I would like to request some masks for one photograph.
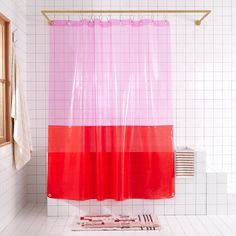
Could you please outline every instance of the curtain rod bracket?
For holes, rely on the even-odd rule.
[[[201,25],[201,21],[199,20],[195,20],[195,24],[196,26],[200,26]]]

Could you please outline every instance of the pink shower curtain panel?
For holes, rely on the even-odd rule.
[[[81,200],[94,199],[100,200],[109,199],[122,200],[132,198],[153,199],[174,197],[174,182],[173,137],[170,73],[170,50],[169,23],[165,21],[141,20],[137,21],[127,20],[117,20],[103,21],[99,20],[63,21],[56,20],[50,27],[50,62],[48,148],[48,196],[54,198]]]

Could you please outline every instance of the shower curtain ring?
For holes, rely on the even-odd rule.
[[[163,17],[165,22],[167,22],[167,19],[165,18],[167,18],[165,14],[164,17]]]
[[[152,13],[151,18],[152,22],[154,22],[154,15]]]
[[[107,15],[107,19],[108,23],[111,23],[111,15]]]
[[[53,20],[50,21],[50,25],[53,25],[55,20],[55,13],[53,16]]]
[[[134,20],[134,15],[131,15],[130,18],[131,22],[135,21]]]
[[[70,16],[68,14],[68,24],[70,24]]]
[[[141,15],[139,15],[139,24],[142,24],[143,22],[143,16]]]

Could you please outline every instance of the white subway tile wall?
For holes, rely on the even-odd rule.
[[[171,1],[163,0],[121,0],[117,1],[99,0],[78,1],[74,0],[32,0],[27,2],[27,91],[31,122],[31,126],[34,148],[32,160],[27,167],[28,171],[27,177],[28,181],[28,200],[32,202],[46,202],[47,140],[47,115],[49,67],[49,27],[41,14],[41,10],[46,9],[184,9],[209,9],[213,11],[205,20],[199,28],[194,25],[194,19],[199,18],[200,14],[184,14],[180,15],[172,14],[153,15],[154,18],[169,20],[171,25],[172,71],[174,112],[175,116],[174,125],[174,141],[177,146],[187,145],[199,150],[205,150],[207,154],[207,170],[219,172],[227,172],[230,189],[236,188],[236,130],[235,126],[236,122],[236,83],[233,79],[236,75],[236,1],[230,0],[206,0],[202,1],[192,0]],[[205,162],[200,161],[197,172],[197,185],[192,186],[194,179],[178,180],[176,188],[179,195],[175,200],[167,200],[154,204],[150,202],[147,209],[151,208],[161,214],[186,213],[204,214],[206,210],[205,204],[208,196],[214,204],[209,207],[209,211],[224,212],[233,208],[227,208],[226,197],[221,188],[212,183],[206,184]],[[71,204],[65,206],[61,205],[52,205],[49,210],[51,215],[64,215],[78,213],[78,209]],[[145,210],[143,201],[127,201],[123,209],[133,211]],[[119,212],[123,207],[117,203],[107,201],[108,207],[103,207],[103,211]],[[79,209],[81,213],[91,208],[99,211],[100,207],[81,202]],[[215,200],[211,193],[206,195],[206,185],[210,187],[210,191],[219,192]],[[176,207],[172,201],[178,201],[180,206]],[[215,178],[226,181],[224,174],[224,180],[216,174]],[[52,19],[64,16],[55,16],[51,14]],[[71,19],[78,17],[69,15]],[[107,20],[107,14],[102,18]],[[208,177],[213,180],[214,176]],[[185,205],[181,205],[184,200]],[[68,19],[67,15],[63,18]],[[216,208],[216,204],[220,205]]]
[[[12,149],[12,145],[7,145],[0,148],[0,231],[14,218],[21,208],[25,205],[26,201],[26,167],[17,172],[13,166]],[[22,73],[22,80],[26,81],[26,5],[25,0],[20,1],[10,0],[0,0],[0,12],[8,18],[11,22],[11,29],[13,30],[17,29],[15,34],[17,42],[16,45],[16,53],[19,60]]]
[[[26,203],[26,168],[20,171],[16,171],[13,166],[12,149],[12,145],[8,145],[0,148],[0,210],[1,208],[0,215],[0,231],[9,223],[24,206]]]

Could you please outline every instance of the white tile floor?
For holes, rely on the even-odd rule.
[[[107,232],[71,232],[70,227],[75,217],[46,217],[46,205],[35,205],[29,204],[19,213],[9,226],[6,227],[0,234],[2,236],[48,236],[46,235],[55,236],[75,236],[77,235],[86,236],[144,236],[154,235],[156,236],[193,236],[197,235],[208,236],[215,236],[219,235],[230,236],[236,236],[236,216],[165,216],[159,217],[162,228],[160,231],[149,231],[123,232],[119,231]]]

